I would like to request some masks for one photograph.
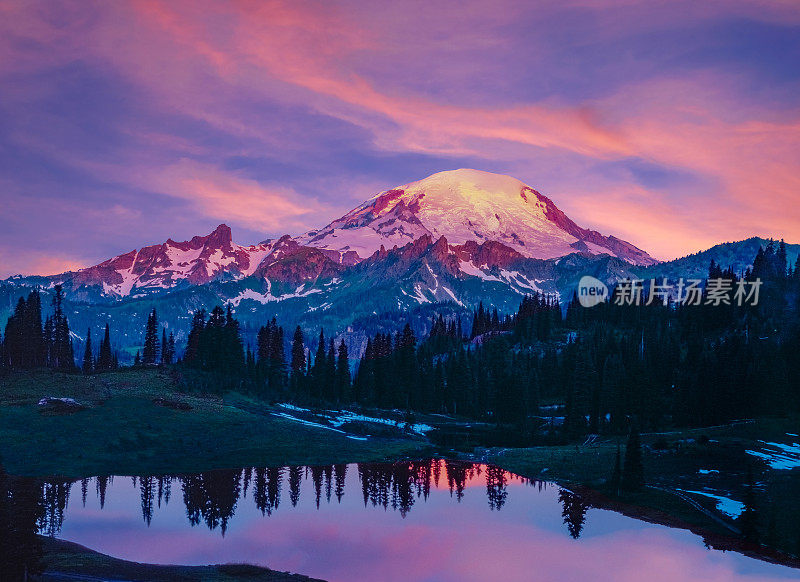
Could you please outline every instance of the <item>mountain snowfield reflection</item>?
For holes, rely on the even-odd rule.
[[[113,556],[138,562],[193,565],[246,562],[334,581],[357,580],[373,581],[604,580],[692,581],[697,580],[783,580],[797,578],[796,570],[762,562],[738,554],[707,550],[696,535],[632,519],[610,511],[592,509],[580,496],[554,484],[522,478],[497,467],[462,461],[431,460],[408,462],[221,470],[198,474],[136,477],[98,477],[75,482],[48,483],[45,492],[47,515],[41,531]]]

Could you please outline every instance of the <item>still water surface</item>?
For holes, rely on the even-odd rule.
[[[688,532],[642,522],[610,511],[588,508],[579,497],[550,483],[527,480],[490,466],[438,460],[414,463],[368,464],[218,471],[191,476],[98,478],[49,486],[50,533],[125,560],[164,564],[252,563],[334,581],[506,581],[632,581],[663,582],[791,580],[800,578],[799,571],[735,554],[706,549],[701,538]]]

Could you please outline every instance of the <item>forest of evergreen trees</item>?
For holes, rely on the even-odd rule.
[[[523,298],[516,313],[502,315],[480,304],[467,331],[460,318],[435,317],[426,336],[417,338],[410,325],[394,334],[380,332],[367,340],[362,357],[353,367],[346,342],[321,330],[312,336],[298,326],[289,339],[275,318],[258,329],[256,346],[244,345],[238,323],[230,306],[195,312],[184,352],[178,356],[173,335],[160,326],[154,309],[147,320],[142,351],[134,358],[137,366],[175,365],[189,388],[210,392],[244,391],[266,400],[288,400],[311,405],[359,405],[427,412],[448,413],[493,424],[524,444],[546,438],[560,442],[581,439],[588,433],[627,434],[634,423],[641,430],[710,425],[746,417],[789,414],[800,411],[800,262],[792,268],[787,264],[784,244],[770,244],[756,255],[752,271],[738,274],[711,263],[709,279],[762,281],[758,305],[739,305],[734,301],[693,305],[643,301],[641,305],[619,305],[613,300],[588,309],[580,306],[575,297],[564,309],[555,299],[537,294]],[[67,319],[61,307],[63,292],[56,286],[51,311],[42,324],[42,305],[38,290],[19,300],[0,343],[0,362],[5,370],[45,367],[92,374],[117,368],[107,325],[97,353],[88,332],[81,366],[76,366]]]

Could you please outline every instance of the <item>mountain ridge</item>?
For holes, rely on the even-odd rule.
[[[217,280],[237,280],[253,276],[283,283],[297,284],[322,277],[330,278],[360,262],[385,255],[387,249],[400,248],[421,240],[437,241],[442,237],[464,257],[484,243],[491,243],[493,262],[513,260],[520,257],[543,259],[557,258],[577,251],[593,255],[610,254],[638,266],[652,265],[657,262],[644,251],[625,241],[580,227],[555,206],[551,200],[516,178],[477,170],[461,169],[440,172],[418,181],[379,193],[324,228],[295,237],[287,235],[252,245],[234,243],[230,227],[223,223],[207,235],[180,242],[169,238],[163,243],[145,246],[116,256],[91,267],[44,277],[51,284],[57,282],[86,297],[98,294],[116,299],[150,294],[191,285],[202,285]],[[453,272],[464,267],[466,274],[480,275],[468,259],[449,266]]]
[[[119,297],[105,296],[95,287],[66,288],[66,306],[71,328],[83,331],[88,327],[102,336],[104,322],[110,322],[113,334],[130,359],[140,345],[147,316],[154,308],[180,344],[185,343],[193,311],[229,304],[240,321],[245,342],[255,346],[252,331],[274,316],[284,325],[299,325],[308,330],[329,329],[345,338],[352,354],[360,354],[367,336],[399,329],[408,321],[422,334],[437,313],[468,319],[479,302],[496,307],[502,314],[516,311],[523,296],[538,292],[565,300],[571,297],[581,276],[590,275],[611,285],[623,278],[668,278],[706,276],[711,258],[723,267],[752,264],[756,249],[769,241],[755,238],[733,243],[725,243],[686,257],[648,267],[638,267],[613,256],[575,252],[557,259],[537,259],[526,257],[496,241],[451,244],[446,238],[425,236],[403,246],[377,250],[373,256],[347,268],[319,250],[300,245],[290,238],[269,241],[269,259],[263,264],[267,276],[221,277],[199,285],[182,285]],[[27,277],[0,281],[0,325],[11,314],[20,296],[35,288],[42,290],[44,306],[49,304],[56,280],[44,277]],[[304,278],[304,252],[314,257],[316,273]],[[800,245],[786,244],[791,263],[800,251]]]
[[[593,232],[580,228],[546,198],[512,177],[478,172],[481,183],[476,198],[481,216],[473,220],[460,211],[449,217],[425,215],[423,205],[436,196],[464,198],[466,194],[452,189],[452,171],[376,195],[343,217],[338,227],[367,228],[376,247],[363,256],[347,245],[333,245],[331,235],[319,230],[317,242],[287,235],[252,245],[235,244],[230,228],[223,223],[207,235],[180,241],[170,240],[124,253],[88,268],[52,276],[14,277],[0,283],[0,321],[12,309],[21,288],[39,287],[46,291],[61,282],[74,309],[86,314],[80,325],[94,321],[90,314],[103,314],[115,304],[131,321],[156,305],[181,328],[193,309],[229,303],[247,322],[274,316],[336,328],[392,311],[410,314],[416,309],[440,309],[447,305],[469,311],[481,301],[506,311],[515,310],[524,294],[542,293],[568,299],[582,275],[591,275],[610,284],[623,278],[696,277],[707,272],[709,260],[738,271],[750,265],[757,249],[768,241],[755,238],[721,245],[669,262],[628,261],[614,253],[591,248]],[[548,226],[541,241],[566,254],[541,259],[509,235],[519,229],[519,223],[498,212],[493,223],[492,216],[496,203],[485,201],[497,185],[493,195],[503,203],[512,203],[535,215],[531,224]],[[597,233],[598,241],[628,249],[628,243]],[[800,250],[800,245],[787,245],[792,262]],[[497,227],[492,237],[485,237],[487,225]],[[584,238],[572,237],[570,229]]]
[[[296,239],[303,244],[344,252],[354,252],[362,259],[370,255],[382,245],[387,248],[413,241],[425,234],[434,237],[445,236],[451,243],[462,244],[470,240],[477,241],[496,240],[531,258],[554,258],[578,251],[594,254],[608,253],[642,266],[656,264],[656,260],[644,251],[621,239],[578,226],[547,197],[516,178],[472,169],[460,169],[439,172],[425,178],[381,192],[323,228],[307,232]]]

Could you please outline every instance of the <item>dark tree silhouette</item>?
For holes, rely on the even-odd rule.
[[[559,500],[562,505],[562,515],[564,523],[567,527],[570,536],[575,539],[579,538],[585,524],[586,514],[590,506],[581,496],[562,488],[559,492]]]
[[[37,534],[39,521],[44,517],[44,511],[41,495],[41,483],[29,478],[12,477],[8,475],[0,463],[0,579],[10,581],[26,581],[41,572],[42,543]]]
[[[87,329],[87,334],[86,339],[83,359],[82,366],[82,372],[85,374],[91,374],[94,370],[94,365],[92,348],[91,333],[91,329]]]
[[[148,317],[145,332],[144,346],[142,354],[142,363],[145,365],[152,365],[157,362],[159,343],[157,331],[158,324],[156,311],[154,308]]]
[[[624,490],[631,492],[640,490],[644,484],[644,472],[642,456],[642,448],[639,433],[636,428],[632,428],[630,432],[626,446],[624,468],[623,468],[621,485]]]
[[[107,371],[115,368],[114,358],[112,353],[110,335],[109,324],[107,323],[105,327],[104,336],[102,341],[100,347],[96,363],[96,367],[97,371]]]

